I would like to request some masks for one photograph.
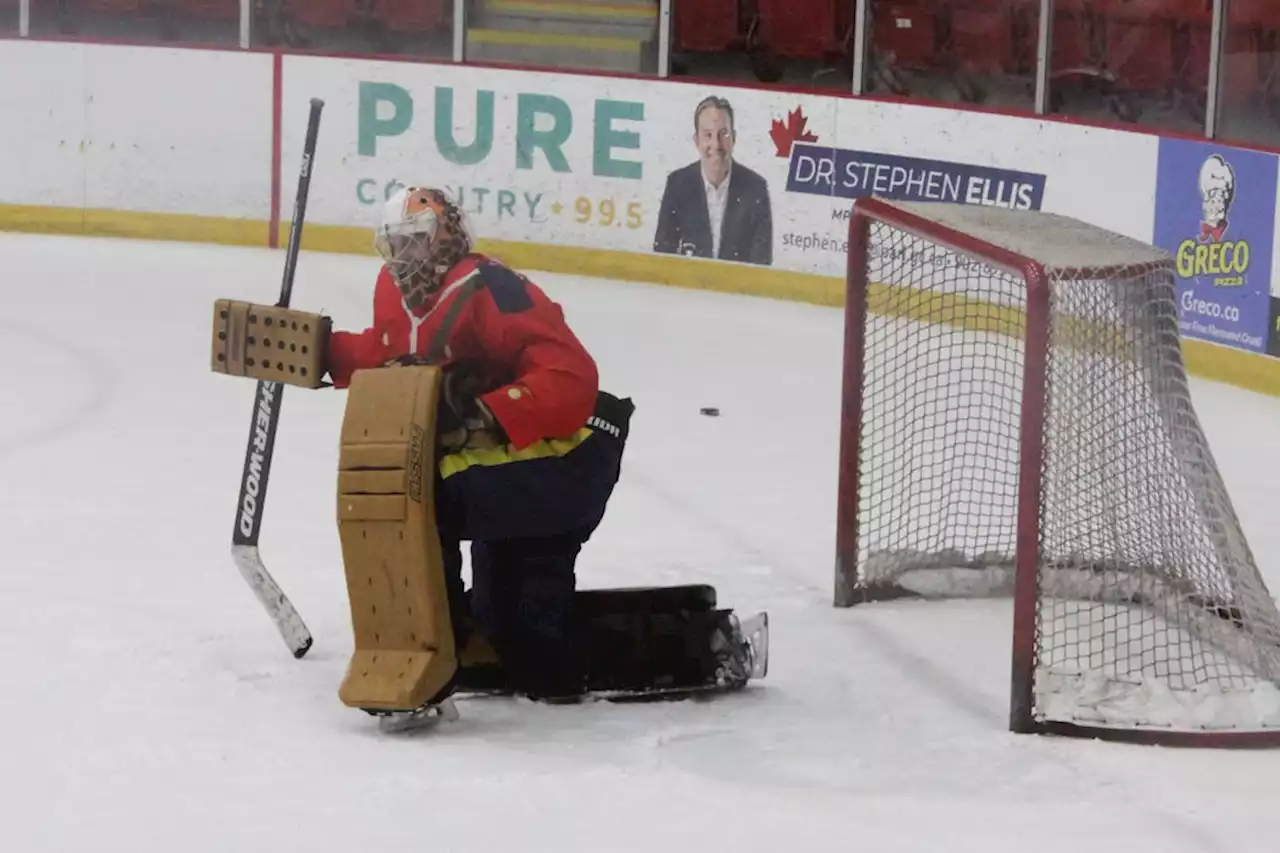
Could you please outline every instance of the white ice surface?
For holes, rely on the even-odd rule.
[[[1193,752],[1016,736],[1007,732],[1009,608],[1006,602],[897,603],[835,611],[830,602],[841,324],[838,310],[632,284],[539,275],[600,361],[605,386],[638,402],[623,479],[606,520],[580,561],[582,585],[711,581],[732,607],[773,614],[770,676],[743,696],[707,704],[551,708],[504,700],[463,701],[460,724],[412,739],[380,737],[369,717],[340,705],[336,693],[351,646],[332,504],[342,394],[288,389],[261,540],[265,559],[317,636],[305,660],[291,659],[236,571],[227,548],[254,386],[208,372],[209,308],[217,296],[275,301],[283,256],[273,251],[0,235],[0,362],[7,394],[0,415],[0,640],[6,656],[0,690],[0,835],[4,851],[525,851],[873,851],[1248,853],[1280,850],[1280,752]],[[1196,381],[1195,399],[1260,562],[1280,582],[1280,527],[1274,519],[1280,402]],[[366,258],[304,254],[293,304],[330,313],[341,328],[366,322],[375,263]],[[699,406],[719,406],[721,418],[700,417]]]

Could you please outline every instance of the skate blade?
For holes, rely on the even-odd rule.
[[[768,670],[769,648],[769,622],[768,613],[762,611],[740,623],[740,630],[751,651],[751,657],[750,680],[766,677]]]
[[[379,713],[377,723],[379,731],[384,734],[398,734],[432,729],[446,722],[453,722],[460,719],[460,714],[452,697],[439,703],[406,713]]]

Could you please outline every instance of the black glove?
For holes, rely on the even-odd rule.
[[[382,365],[383,367],[404,366],[413,366],[428,365],[431,363],[426,355],[415,354],[411,353],[386,360]]]
[[[478,398],[485,391],[479,375],[462,365],[446,372],[438,408],[436,428],[438,440],[448,450],[458,450],[468,445],[475,433],[488,433],[488,440],[495,444],[505,444],[509,440],[492,413]]]

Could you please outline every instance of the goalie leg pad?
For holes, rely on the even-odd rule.
[[[356,371],[351,380],[341,434],[338,482],[338,523],[356,647],[338,694],[345,705],[372,711],[410,711],[443,698],[451,691],[458,665],[435,509],[434,479],[435,425],[442,375],[436,366]]]
[[[587,589],[574,592],[572,641],[585,691],[602,694],[648,694],[654,691],[695,691],[743,683],[753,678],[763,678],[767,672],[768,636],[767,614],[758,614],[740,623],[733,609],[718,607],[716,589],[707,583],[678,586]],[[460,672],[458,686],[461,691],[509,691],[517,688],[498,660],[468,655]],[[482,639],[477,632],[471,642]]]

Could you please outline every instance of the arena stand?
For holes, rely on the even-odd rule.
[[[1280,38],[1280,3],[1275,0],[929,0],[451,0],[249,0],[250,20],[241,22],[241,0],[30,0],[29,36],[40,38],[86,38],[160,43],[222,45],[364,55],[389,55],[665,76],[674,75],[926,101],[1070,117],[1268,146],[1280,145],[1280,111],[1275,82]],[[1223,15],[1218,103],[1209,109],[1215,10]],[[19,31],[20,0],[0,0],[0,34],[11,37]],[[1049,9],[1045,86],[1037,93],[1037,65],[1042,9]],[[855,50],[865,32],[865,54]]]

